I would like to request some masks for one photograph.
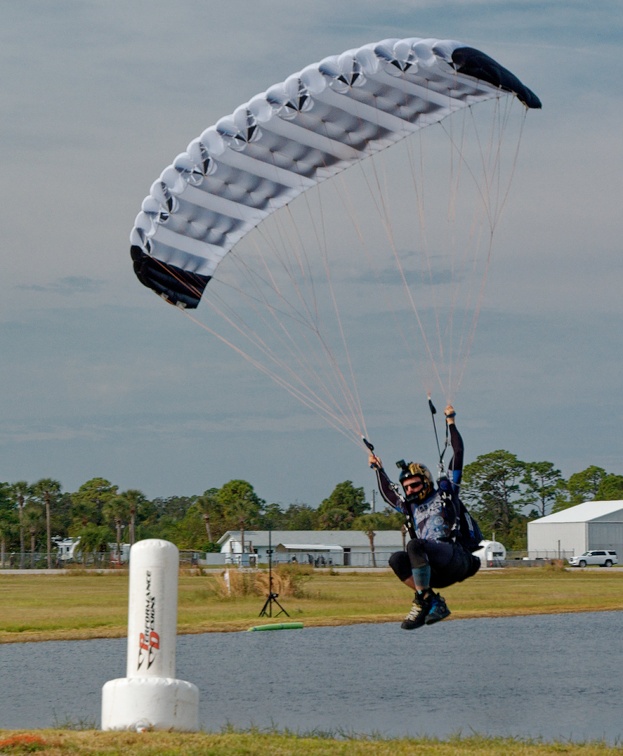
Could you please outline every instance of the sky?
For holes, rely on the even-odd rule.
[[[622,475],[620,426],[623,414],[622,244],[623,88],[620,72],[623,26],[619,0],[506,0],[359,2],[353,3],[230,0],[226,3],[150,0],[0,0],[1,199],[0,398],[0,481],[57,479],[69,493],[93,477],[104,477],[122,490],[139,489],[149,497],[198,494],[237,478],[247,479],[266,502],[319,504],[341,481],[350,480],[371,498],[374,485],[365,450],[349,442],[228,349],[192,325],[136,281],[129,257],[129,232],[151,184],[190,140],[242,103],[315,60],[372,42],[393,37],[434,37],[460,40],[493,56],[540,96],[544,109],[527,117],[511,195],[499,228],[482,311],[466,377],[454,401],[468,461],[499,448],[525,461],[551,461],[566,477],[593,464]],[[417,458],[434,467],[437,454],[424,388],[402,375],[400,360],[374,359],[392,346],[392,333],[375,326],[366,344],[363,386],[374,385],[366,409],[369,431],[388,468],[395,458]]]

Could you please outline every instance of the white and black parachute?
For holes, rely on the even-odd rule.
[[[406,38],[368,44],[312,64],[249,100],[195,138],[151,186],[131,233],[131,255],[138,280],[187,313],[199,306],[209,281],[214,278],[204,299],[218,300],[215,282],[224,276],[221,262],[235,258],[241,275],[249,273],[252,257],[240,245],[253,229],[267,229],[281,213],[288,213],[297,196],[306,202],[327,181],[360,172],[363,183],[392,186],[395,179],[366,174],[367,166],[435,123],[443,125],[452,113],[479,111],[485,101],[522,104],[521,111],[541,107],[540,99],[510,72],[482,52],[453,40]],[[349,354],[341,361],[330,341],[337,332],[343,342],[345,328],[339,319],[321,334],[319,312],[331,308],[337,313],[339,299],[330,282],[324,289],[313,283],[308,300],[298,280],[292,300],[286,301],[279,278],[285,271],[307,274],[313,267],[310,237],[315,234],[325,268],[329,257],[324,214],[329,203],[321,197],[319,216],[311,222],[312,232],[295,232],[275,244],[289,250],[297,245],[308,247],[292,263],[277,254],[275,267],[263,256],[245,295],[254,303],[267,302],[266,286],[273,286],[277,299],[243,325],[234,311],[230,317],[229,328],[245,333],[244,344],[263,353],[249,358],[257,366],[268,355],[263,371],[358,442],[365,425],[357,390],[349,388],[358,372]],[[488,230],[479,236],[468,219],[460,243],[465,260],[450,263],[456,287],[442,296],[454,321],[444,325],[438,313],[433,317],[435,336],[426,335],[426,293],[412,286],[412,259],[405,256],[389,229],[387,243],[374,240],[375,250],[396,244],[393,254],[397,262],[395,278],[405,290],[437,381],[449,399],[459,380],[443,376],[439,365],[450,354],[449,341],[456,340],[467,353],[477,316],[496,219],[505,200],[505,190],[492,189],[500,173],[500,149],[489,137],[490,147],[475,162],[487,166],[488,175],[468,191],[483,205]],[[453,176],[449,181],[456,196],[459,172],[476,180],[474,169],[464,170],[467,140],[462,129],[448,130]],[[391,213],[419,216],[421,195],[433,192],[416,190],[418,209],[403,209],[405,190],[394,203],[382,196],[373,201],[388,228]],[[464,280],[476,270],[480,279],[466,296],[466,307],[474,312],[459,337],[455,320],[460,290],[467,291]],[[440,244],[435,245],[425,265],[430,285],[445,282],[446,272],[436,268]],[[485,269],[478,269],[465,240],[469,234],[484,246]],[[276,331],[279,346],[271,347],[259,324],[265,318]],[[311,344],[312,331],[331,377],[322,374]],[[367,215],[358,198],[342,194],[338,201]],[[414,180],[426,175],[416,149],[413,154],[398,161],[418,163]],[[305,320],[302,336],[286,331],[290,324]],[[287,343],[293,344],[293,355],[284,358],[280,350]],[[352,256],[363,269],[365,256],[359,253]],[[373,242],[367,231],[356,231],[363,240]],[[347,211],[337,223],[341,235]],[[495,117],[505,129],[506,115]],[[230,276],[228,286],[241,286]],[[395,306],[393,289],[388,310]],[[340,238],[341,250],[348,245]]]
[[[512,74],[484,53],[455,41],[413,38],[400,40],[392,39],[351,50],[309,66],[247,102],[203,132],[163,172],[144,201],[131,235],[131,252],[137,278],[172,303],[195,309],[207,284],[224,256],[247,232],[305,190],[421,128],[440,121],[454,111],[500,95],[500,91],[516,95],[527,108],[541,108],[540,100]]]

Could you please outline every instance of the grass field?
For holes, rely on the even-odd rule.
[[[96,574],[84,571],[61,575],[38,575],[0,573],[0,642],[123,637],[127,631],[128,576],[126,572]],[[623,610],[623,572],[602,569],[566,570],[544,567],[481,571],[474,578],[442,591],[452,611],[452,619],[586,611]],[[280,595],[279,600],[293,620],[304,622],[306,626],[333,625],[366,622],[400,621],[410,607],[412,595],[389,571],[369,573],[334,572],[314,572],[306,580],[303,597]],[[218,591],[218,573],[204,575],[181,572],[179,582],[178,629],[180,633],[194,633],[244,630],[267,619],[258,617],[266,595],[223,598]]]
[[[565,754],[576,756],[620,756],[621,748],[600,743],[548,743],[499,738],[484,738],[477,736],[465,738],[453,738],[443,742],[429,739],[410,739],[380,740],[369,738],[342,740],[329,737],[308,737],[285,733],[231,733],[211,734],[205,733],[183,734],[157,732],[141,734],[85,731],[79,732],[63,730],[12,732],[0,730],[0,754],[38,753],[42,756],[151,756],[413,756],[551,756]]]

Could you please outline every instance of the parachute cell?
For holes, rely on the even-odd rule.
[[[540,108],[540,100],[511,73],[485,54],[455,41],[411,38],[386,40],[343,53],[307,67],[255,97],[205,131],[178,156],[153,185],[131,232],[131,255],[138,280],[171,303],[189,309],[196,308],[220,261],[234,245],[254,227],[306,190],[426,126],[440,121],[457,109],[513,93],[528,108]]]

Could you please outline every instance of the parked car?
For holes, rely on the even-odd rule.
[[[569,564],[572,566],[585,567],[588,565],[596,565],[610,567],[614,564],[618,564],[618,557],[616,552],[611,550],[592,550],[583,553],[582,555],[576,556],[569,559]]]

